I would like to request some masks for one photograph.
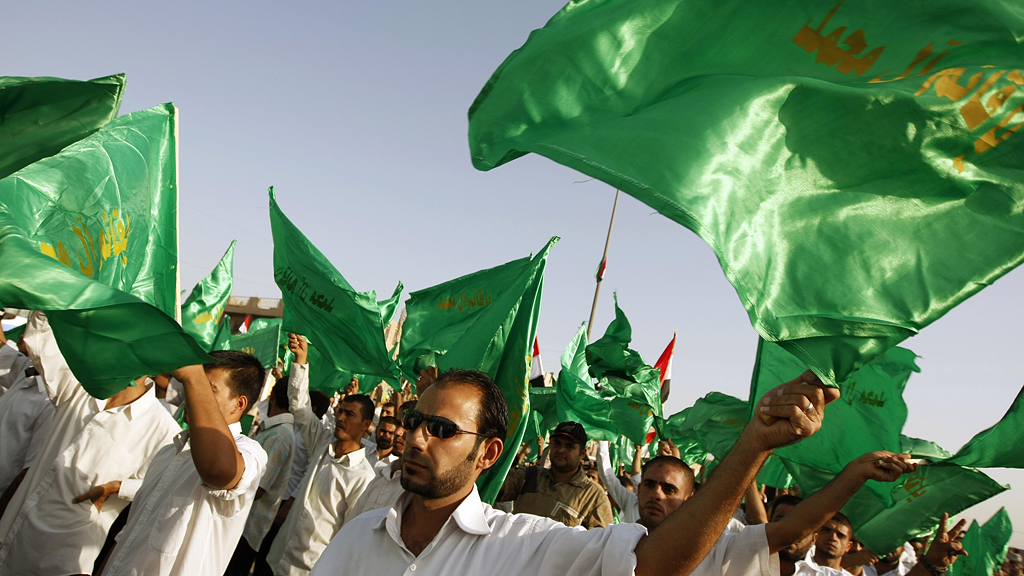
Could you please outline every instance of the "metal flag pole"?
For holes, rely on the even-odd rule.
[[[591,343],[591,334],[598,301],[601,283],[604,275],[609,244],[620,192],[617,188],[616,192],[603,254],[600,262],[596,279],[596,285],[594,298],[589,320],[587,324],[587,341]]]

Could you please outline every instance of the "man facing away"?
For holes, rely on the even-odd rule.
[[[42,378],[49,400],[55,408],[51,428],[0,521],[0,574],[17,576],[91,573],[110,526],[137,491],[150,463],[160,448],[168,444],[181,428],[158,402],[152,385],[142,378],[106,400],[90,396],[73,375],[60,352],[45,315],[34,311],[29,317],[23,339],[29,356]]]
[[[824,388],[809,372],[769,392],[758,406],[759,418],[753,418],[712,479],[650,533],[640,524],[617,524],[602,530],[585,530],[529,514],[505,514],[482,503],[474,481],[500,458],[508,426],[508,407],[488,374],[474,370],[449,370],[421,395],[416,410],[406,417],[407,430],[401,482],[406,491],[391,508],[369,512],[346,524],[332,541],[311,574],[315,576],[334,574],[343,566],[346,573],[383,575],[487,574],[499,567],[503,572],[541,576],[636,574],[642,576],[688,576],[716,543],[750,483],[772,450],[813,434],[820,428],[825,404],[838,397],[838,390]]]
[[[241,537],[225,573],[226,576],[249,574],[257,555],[262,552],[264,557],[269,550],[269,542],[263,542],[270,529],[290,480],[295,441],[293,418],[288,409],[288,377],[281,377],[273,386],[269,400],[266,417],[260,424],[255,439],[268,455],[266,469],[260,481],[250,513]]]
[[[107,576],[137,575],[156,576],[221,576],[244,528],[267,461],[267,454],[257,442],[242,434],[240,421],[258,397],[264,380],[264,370],[259,360],[247,353],[236,351],[215,351],[211,354],[218,362],[181,368],[173,373],[185,388],[185,412],[189,428],[179,433],[171,444],[161,449],[154,459],[133,503],[124,529],[118,534],[115,545],[100,572]]]
[[[605,527],[614,521],[610,503],[599,484],[590,480],[581,466],[587,440],[587,435],[582,425],[576,422],[568,421],[559,424],[551,434],[548,457],[551,464],[551,469],[535,466],[518,468],[510,471],[496,501],[513,501],[513,511],[547,517],[561,522],[567,526],[582,526],[586,528]]]
[[[291,367],[289,390],[290,409],[296,425],[308,446],[309,464],[296,500],[272,545],[267,561],[277,576],[302,576],[308,573],[330,541],[349,517],[350,510],[375,475],[360,441],[372,422],[374,405],[367,395],[347,394],[338,406],[333,432],[322,425],[311,409],[308,388],[308,345],[304,337],[289,334],[289,348],[296,354]]]

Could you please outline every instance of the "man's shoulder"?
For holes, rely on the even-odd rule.
[[[238,450],[242,454],[244,458],[248,457],[257,459],[260,463],[261,467],[266,465],[268,457],[267,453],[261,444],[255,440],[244,435],[238,434],[233,436]]]

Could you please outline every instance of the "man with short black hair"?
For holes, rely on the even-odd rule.
[[[217,362],[180,368],[172,375],[185,386],[185,415],[189,428],[181,432],[155,456],[130,510],[126,524],[100,573],[110,576],[137,574],[154,575],[221,576],[227,566],[233,549],[223,544],[237,543],[242,533],[267,463],[267,454],[256,441],[242,434],[240,420],[257,399],[265,379],[265,372],[258,358],[240,351],[216,351],[209,353]]]
[[[375,437],[375,445],[367,447],[367,452],[368,460],[373,465],[374,469],[385,468],[398,459],[398,455],[394,452],[393,447],[396,432],[399,426],[396,418],[392,416],[382,416],[376,428]]]
[[[550,469],[537,466],[518,468],[510,471],[496,501],[513,501],[513,513],[527,513],[550,518],[559,521],[568,526],[582,526],[586,528],[605,527],[614,521],[610,503],[600,485],[590,480],[582,467],[582,460],[588,437],[583,426],[577,422],[567,421],[559,424],[551,434],[548,457],[551,464]]]
[[[837,512],[818,529],[814,539],[813,554],[796,563],[796,576],[852,576],[849,572],[842,568],[842,559],[852,546],[852,525],[847,517],[841,513]]]
[[[373,467],[367,460],[361,441],[372,422],[375,406],[368,396],[353,393],[345,396],[336,413],[333,431],[323,425],[310,407],[308,345],[304,337],[289,333],[289,349],[296,355],[291,365],[289,392],[290,410],[308,449],[309,463],[302,485],[279,533],[273,542],[267,561],[277,576],[303,576],[309,572],[331,539],[350,517],[350,511],[374,476]]]

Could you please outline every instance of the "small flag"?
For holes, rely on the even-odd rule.
[[[602,258],[596,273],[595,277],[598,282],[604,279],[605,274],[606,270],[607,264],[606,258]]]
[[[252,321],[252,315],[247,315],[239,327],[238,330],[240,334],[244,334],[248,332],[249,327]]]
[[[532,386],[544,386],[543,381],[544,373],[539,346],[539,341],[536,336],[533,345],[533,346],[530,380]],[[539,378],[540,382],[534,382]]]
[[[663,405],[669,397],[670,389],[671,369],[675,343],[676,343],[677,333],[674,333],[673,339],[661,355],[654,365],[654,368],[658,369],[661,377],[660,387],[661,401]]]

